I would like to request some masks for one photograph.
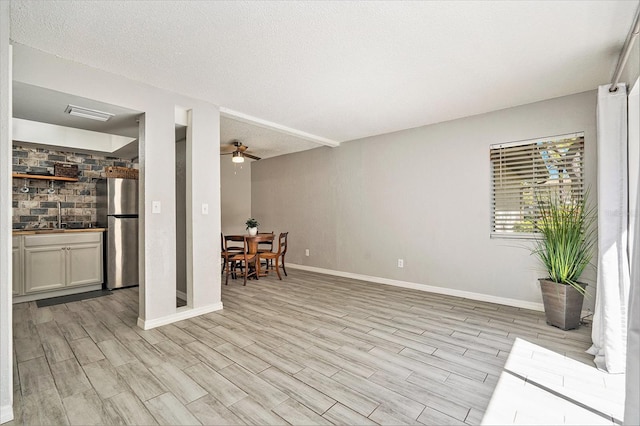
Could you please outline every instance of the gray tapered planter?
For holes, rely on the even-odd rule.
[[[578,328],[580,324],[582,307],[584,296],[571,285],[561,284],[545,279],[540,279],[543,301],[546,317],[547,324],[557,327],[563,330],[569,330]],[[586,288],[586,283],[581,285]]]

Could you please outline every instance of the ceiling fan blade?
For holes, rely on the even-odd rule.
[[[248,147],[244,145],[241,145],[237,147],[237,150],[244,153],[248,148]]]
[[[236,149],[236,147],[231,145],[224,145],[220,147],[221,153],[231,153],[235,151]]]
[[[243,156],[254,160],[260,160],[261,158],[250,154],[244,153],[243,152]]]
[[[221,152],[220,155],[230,155],[234,153],[235,151],[233,152]]]

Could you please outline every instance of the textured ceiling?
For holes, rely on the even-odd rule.
[[[342,141],[404,129],[588,90],[609,80],[639,2],[635,1],[503,1],[355,2],[91,1],[35,1],[11,0],[11,40],[75,61],[198,98],[204,99],[226,108],[329,139]]]

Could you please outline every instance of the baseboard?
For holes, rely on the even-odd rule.
[[[285,267],[336,276],[372,282],[375,283],[389,285],[457,297],[509,306],[538,311],[544,311],[543,303],[531,302],[516,299],[506,298],[490,295],[442,287],[378,277],[321,268],[311,266],[287,263]]]
[[[91,285],[79,287],[74,287],[66,289],[49,291],[37,293],[23,295],[17,296],[13,296],[12,301],[13,304],[26,302],[33,301],[41,299],[48,298],[63,296],[80,293],[91,291],[101,290],[104,286],[101,284],[91,284]]]
[[[177,290],[176,293],[176,297],[181,300],[186,301],[187,299],[187,297],[186,292],[184,292]]]
[[[150,320],[145,320],[141,318],[138,318],[137,324],[141,329],[147,330],[197,316],[205,314],[223,309],[223,305],[222,302],[212,304],[196,308],[183,308],[174,314]]]
[[[5,423],[10,421],[14,419],[13,406],[11,405],[2,405],[4,406],[0,406],[0,423]]]

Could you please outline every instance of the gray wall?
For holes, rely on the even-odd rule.
[[[221,156],[220,161],[221,209],[221,229],[224,234],[242,234],[246,233],[245,221],[252,216],[251,203],[251,168],[254,162],[247,160],[241,165],[237,165],[231,162],[231,156]]]
[[[252,213],[266,228],[290,232],[288,262],[340,271],[429,285],[534,303],[542,301],[536,279],[544,275],[526,248],[531,243],[524,240],[490,239],[490,179],[489,146],[493,144],[584,131],[587,183],[593,187],[592,197],[595,201],[596,164],[595,159],[595,91],[583,93],[418,128],[344,143],[339,148],[321,148],[260,161],[252,165]],[[398,258],[404,259],[404,269],[397,268]],[[310,257],[303,255],[306,248],[310,248]]]

